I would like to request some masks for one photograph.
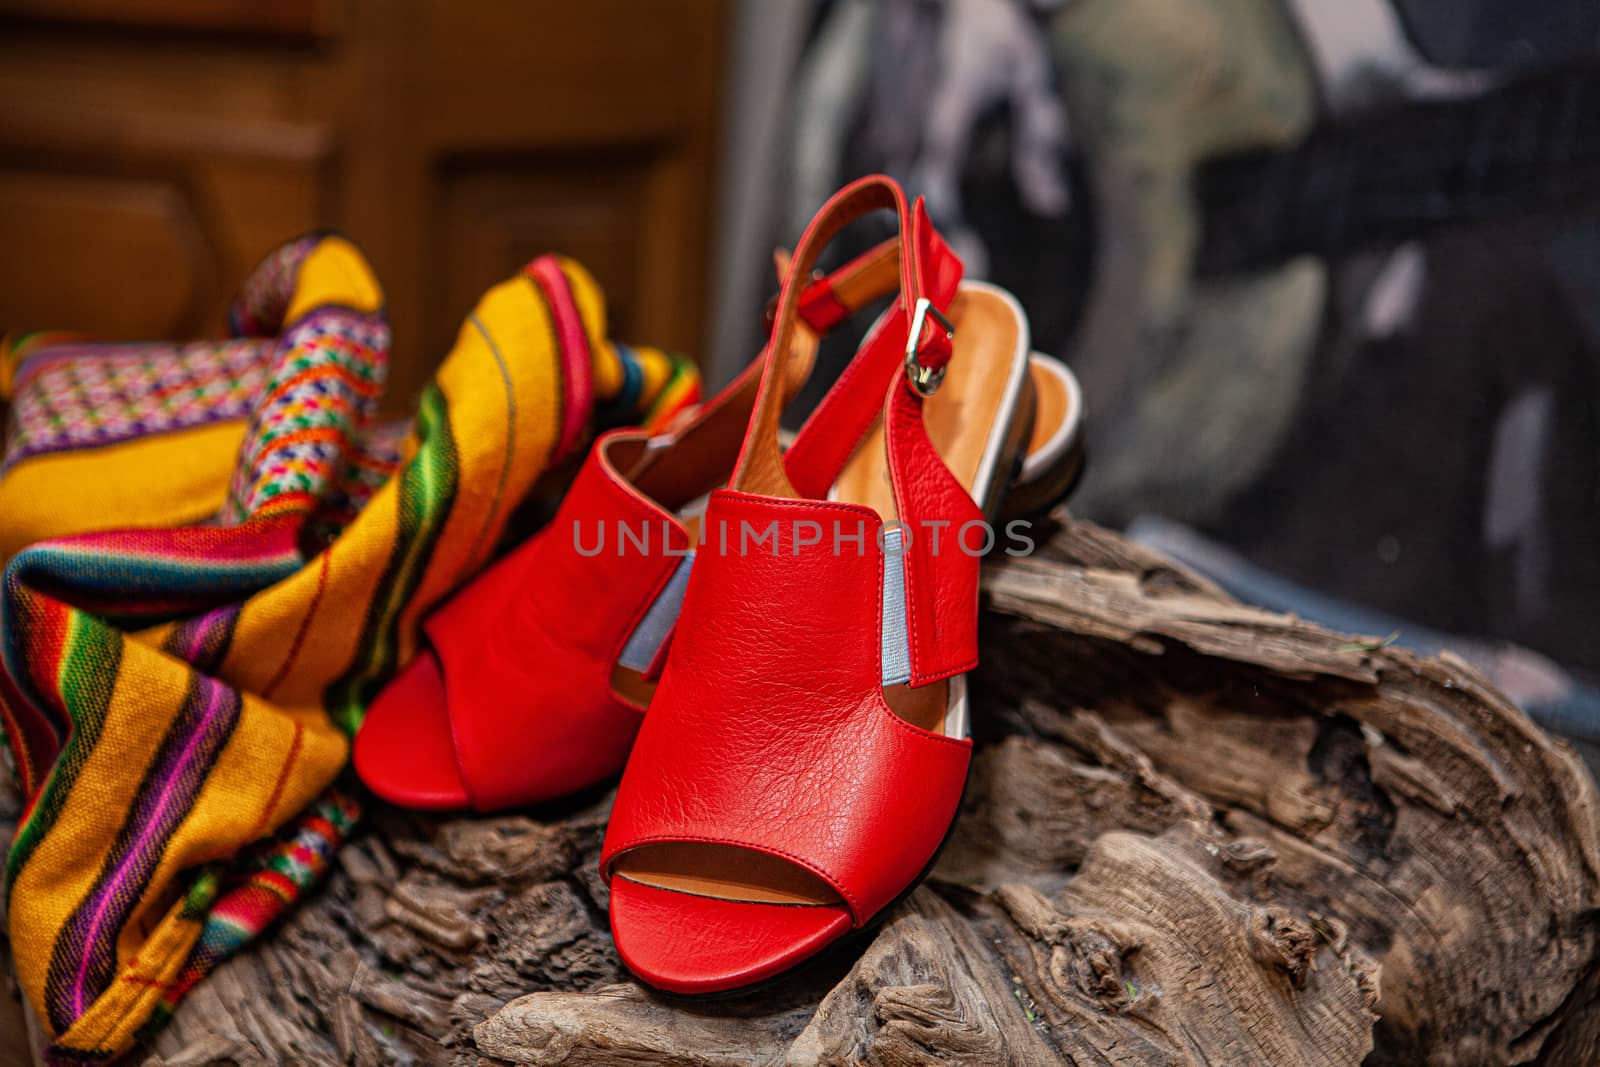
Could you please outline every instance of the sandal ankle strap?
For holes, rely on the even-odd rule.
[[[935,233],[920,198],[913,208],[897,183],[881,174],[860,179],[836,193],[817,214],[798,243],[780,294],[767,347],[767,364],[744,445],[729,486],[784,497],[821,495],[837,476],[848,457],[882,409],[884,379],[904,367],[915,365],[925,385],[939,376],[953,352],[951,331],[941,328],[928,310],[944,311],[959,279],[960,264]],[[835,295],[848,283],[863,284],[862,302],[881,293],[884,267],[898,258],[898,301],[874,337],[850,366],[798,439],[787,470],[779,449],[777,432],[784,402],[778,384],[784,381],[794,332],[802,326],[801,303],[809,290],[808,310],[820,323],[838,323],[853,308]],[[884,257],[882,246],[828,278],[820,289],[810,276],[822,251],[848,224],[877,209],[894,211],[898,226],[893,258]],[[899,353],[886,376],[886,352]],[[909,333],[915,318],[919,334]],[[908,392],[916,388],[905,378]]]

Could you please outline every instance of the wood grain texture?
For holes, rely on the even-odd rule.
[[[609,795],[501,818],[428,818],[382,809],[343,853],[327,887],[271,937],[201,983],[145,1055],[150,1067],[230,1063],[485,1064],[1106,1064],[1435,1065],[1600,1063],[1600,836],[1594,786],[1577,759],[1456,660],[1431,660],[1232,603],[1212,587],[1106,531],[1064,518],[1036,557],[989,567],[982,665],[973,682],[979,747],[960,822],[932,877],[870,932],[752,995],[699,1000],[659,996],[628,980],[612,953],[596,865]]]
[[[483,291],[543,252],[569,253],[589,265],[609,297],[616,337],[694,354],[702,348],[724,17],[722,0],[471,0],[299,0],[266,4],[229,0],[0,0],[0,238],[10,254],[0,265],[0,329],[69,329],[112,340],[214,336],[224,329],[226,304],[257,261],[287,239],[330,226],[350,235],[366,251],[386,292],[394,336],[386,407],[407,412]]]

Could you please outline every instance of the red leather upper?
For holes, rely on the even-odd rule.
[[[467,586],[424,624],[441,666],[457,763],[474,808],[490,810],[561,796],[614,774],[625,760],[643,710],[626,707],[610,690],[611,671],[627,638],[679,561],[661,550],[664,537],[675,551],[688,548],[687,536],[678,522],[633,490],[606,462],[606,444],[630,433],[616,430],[596,443],[551,524]],[[651,552],[618,551],[618,523],[649,531]],[[597,556],[585,556],[577,549],[594,550],[603,527],[604,547]]]
[[[891,308],[864,343],[862,349],[842,373],[836,386],[824,397],[790,445],[786,461],[794,489],[803,496],[824,497],[864,435],[883,411],[885,393],[901,371],[910,316],[904,299]],[[939,309],[947,308],[955,296],[963,274],[963,265],[931,224],[920,198],[912,208],[910,242],[918,248],[926,294]],[[843,316],[833,309],[845,307],[829,295],[827,302],[812,294],[818,289],[827,290],[831,276],[809,284],[801,297],[798,313],[813,329],[835,325]],[[852,263],[834,274],[844,274],[857,265]]]
[[[984,521],[982,511],[939,458],[921,421],[921,399],[906,389],[893,389],[885,412],[888,459],[900,520],[906,530],[907,544],[904,554],[911,685],[918,686],[973,669],[978,659],[977,622],[980,560],[973,542],[973,551],[964,551],[960,542],[965,524]]]
[[[759,982],[785,970],[850,931],[851,915],[844,905],[817,907],[754,903],[691,895],[621,878],[611,884],[610,903],[617,951],[632,972],[648,975],[653,986],[682,994],[712,992]]]
[[[922,422],[922,399],[900,376],[911,310],[923,296],[942,309],[952,297],[961,266],[934,235],[920,200],[913,209],[890,180],[870,177],[845,188],[825,205],[800,241],[780,298],[759,395],[730,488],[712,494],[671,655],[613,806],[600,866],[608,879],[627,850],[654,843],[714,843],[765,852],[809,870],[835,889],[858,926],[893,901],[925,868],[955,815],[970,759],[971,742],[928,732],[890,710],[882,689],[883,556],[876,538],[884,520],[869,507],[820,499],[877,418],[885,418],[888,467],[900,520],[911,531],[904,570],[913,686],[967,670],[976,663],[977,560],[956,547],[956,530],[982,513],[938,457]],[[810,270],[822,246],[851,219],[881,207],[896,211],[900,225],[900,300],[883,325],[779,464],[776,437],[783,367]],[[616,939],[643,951],[649,937],[681,942],[668,922],[645,934],[623,928],[637,921],[613,911]],[[942,332],[932,331],[918,343],[924,366],[941,367],[952,351]],[[657,916],[671,902],[629,888],[629,906]],[[926,520],[947,523],[938,551],[923,530]],[[753,546],[742,533],[770,530],[773,541]],[[751,959],[740,980],[751,980],[766,964]],[[641,972],[662,982],[663,968],[646,965]]]
[[[743,846],[789,859],[822,877],[845,901],[857,926],[893,900],[927,865],[955,814],[970,758],[970,742],[930,733],[894,715],[882,698],[879,635],[882,559],[874,537],[881,524],[872,509],[839,503],[780,499],[719,490],[706,513],[702,546],[716,544],[727,529],[728,554],[703,548],[696,561],[673,650],[623,778],[606,836],[601,868],[609,877],[614,859],[627,849],[657,841],[712,842]],[[740,524],[761,532],[776,523],[776,543],[738,553]],[[867,535],[860,555],[852,542],[837,556],[831,538],[836,521],[850,534],[863,522]],[[807,520],[827,531],[820,544],[801,546],[794,534]]]

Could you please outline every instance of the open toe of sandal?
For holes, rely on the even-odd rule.
[[[732,900],[663,888],[619,875],[610,884],[610,906],[618,954],[630,971],[658,989],[681,994],[717,993],[753,985],[787,971],[845,936],[852,927],[850,912],[841,904],[803,904]]]
[[[467,807],[471,801],[455,758],[442,671],[432,650],[424,649],[385,687],[368,711],[366,719],[354,742],[352,756],[358,775],[375,794],[391,803],[422,810],[449,810]]]
[[[596,784],[620,771],[642,717],[641,709],[613,686],[614,664],[635,623],[669,581],[676,560],[662,557],[607,558],[602,566],[579,552],[578,533],[616,522],[658,523],[658,513],[620,486],[601,458],[592,458],[574,484],[555,522],[479,575],[423,623],[426,645],[373,702],[355,742],[355,766],[363,781],[382,798],[416,809],[464,808],[492,811],[547,801]]]

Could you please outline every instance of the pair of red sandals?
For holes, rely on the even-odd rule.
[[[767,350],[729,386],[664,435],[619,430],[600,437],[550,525],[479,576],[424,624],[431,644],[377,698],[355,743],[355,766],[376,794],[409,807],[494,810],[548,800],[601,782],[626,764],[600,858],[616,946],[627,967],[651,985],[681,994],[733,990],[780,974],[870,921],[919,881],[954,820],[970,762],[964,673],[976,666],[979,555],[1005,533],[988,526],[1013,474],[1036,505],[1065,491],[1076,466],[1077,386],[1058,363],[1030,355],[1027,323],[1015,299],[993,286],[961,280],[961,264],[893,180],[872,176],[840,190],[810,224],[784,274]],[[785,451],[779,441],[779,415],[809,373],[820,337],[860,307],[898,290],[898,298]],[[899,235],[826,278],[811,280],[818,253],[851,220],[883,208],[898,215]]]

